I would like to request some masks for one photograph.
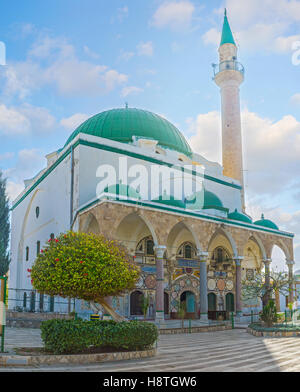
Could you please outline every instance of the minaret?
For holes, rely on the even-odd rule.
[[[214,65],[214,81],[220,87],[222,111],[222,146],[223,168],[223,174],[240,182],[242,186],[242,209],[245,210],[244,190],[243,167],[242,141],[241,132],[240,98],[239,93],[239,87],[244,79],[244,67],[237,60],[237,49],[227,17],[227,13],[225,8],[224,22],[221,41],[219,49],[219,65]]]

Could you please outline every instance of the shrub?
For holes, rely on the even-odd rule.
[[[271,327],[277,320],[277,314],[276,307],[274,301],[270,300],[268,304],[264,307],[260,315],[260,319],[268,326],[266,327]]]
[[[41,336],[46,350],[55,354],[74,353],[79,353],[92,347],[97,348],[104,347],[108,347],[116,349],[139,350],[144,350],[152,347],[158,337],[158,332],[157,327],[153,324],[139,321],[127,322],[126,321],[117,323],[111,320],[102,321],[67,320],[59,319],[45,321],[41,323]]]
[[[152,347],[158,337],[158,332],[157,328],[154,324],[140,321],[134,321],[128,322],[123,322],[117,323],[110,328],[106,328],[104,331],[104,339],[107,345],[116,348],[120,348],[127,349],[132,351],[137,350],[144,350]]]

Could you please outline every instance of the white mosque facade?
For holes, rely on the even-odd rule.
[[[244,79],[244,68],[237,60],[237,49],[225,14],[222,39],[219,51],[220,63],[214,67],[214,79],[221,91],[223,165],[211,162],[193,151],[179,130],[164,118],[145,110],[129,108],[115,109],[100,113],[84,122],[71,135],[63,148],[46,156],[48,166],[32,179],[25,181],[25,188],[12,205],[11,266],[9,276],[9,288],[15,290],[19,307],[36,311],[68,311],[67,303],[46,301],[44,297],[33,292],[29,272],[36,256],[48,239],[68,230],[98,233],[123,243],[141,268],[141,275],[135,289],[121,297],[111,298],[113,307],[121,314],[129,318],[142,316],[140,302],[141,296],[150,296],[150,305],[147,318],[159,321],[177,317],[179,303],[185,301],[187,317],[206,320],[233,312],[238,316],[247,315],[261,306],[257,300],[242,302],[242,280],[249,279],[264,268],[268,271],[272,262],[271,257],[274,244],[284,251],[290,275],[293,274],[293,234],[280,230],[275,223],[263,217],[255,221],[245,212],[239,96],[239,87]],[[75,309],[79,312],[88,311],[88,304],[77,300]],[[17,304],[13,300],[9,305],[13,307]]]

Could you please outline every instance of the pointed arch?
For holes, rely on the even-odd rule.
[[[215,239],[219,236],[224,236],[227,241],[231,249],[226,249],[234,256],[232,257],[237,257],[239,256],[236,243],[235,242],[230,232],[224,228],[220,227],[216,229],[211,238],[208,245],[207,251],[209,252]]]
[[[200,242],[196,234],[190,225],[186,221],[182,220],[182,221],[176,223],[171,229],[168,234],[166,246],[167,246],[168,254],[175,257],[180,246],[185,242],[189,242],[194,245],[197,250],[202,250]]]
[[[89,233],[100,234],[100,226],[98,221],[95,216],[92,212],[90,212],[85,220],[81,229],[82,232]]]
[[[118,225],[115,231],[115,238],[126,246],[134,252],[139,241],[148,236],[151,236],[153,240],[155,246],[159,245],[155,231],[150,223],[140,214],[134,213],[130,213],[123,218]]]

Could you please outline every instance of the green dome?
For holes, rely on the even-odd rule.
[[[279,230],[278,226],[273,222],[270,220],[264,218],[264,214],[262,214],[261,220],[254,222],[254,224],[265,227],[276,230]]]
[[[129,108],[122,109],[114,109],[102,112],[90,118],[80,125],[70,136],[65,145],[67,145],[80,133],[96,136],[124,143],[131,143],[133,136],[140,138],[145,138],[157,140],[159,146],[173,150],[189,156],[193,153],[184,137],[177,128],[165,119],[151,112],[139,109]]]
[[[204,190],[197,192],[191,197],[186,199],[186,208],[194,210],[209,209],[227,210],[228,209],[224,208],[223,204],[219,197],[217,196],[212,192],[206,190],[206,189],[202,189]]]
[[[141,198],[139,193],[136,190],[129,186],[121,183],[122,184],[117,184],[106,187],[103,192],[119,196],[129,197],[139,199]]]
[[[164,194],[159,196],[159,197],[152,200],[154,202],[163,204],[168,205],[174,207],[183,208],[183,209],[185,208],[185,204],[180,200],[174,198],[174,196],[167,195],[165,191]]]
[[[251,218],[247,215],[241,212],[238,212],[236,208],[235,211],[228,214],[228,218],[232,220],[235,220],[243,222],[252,224],[253,223]]]

